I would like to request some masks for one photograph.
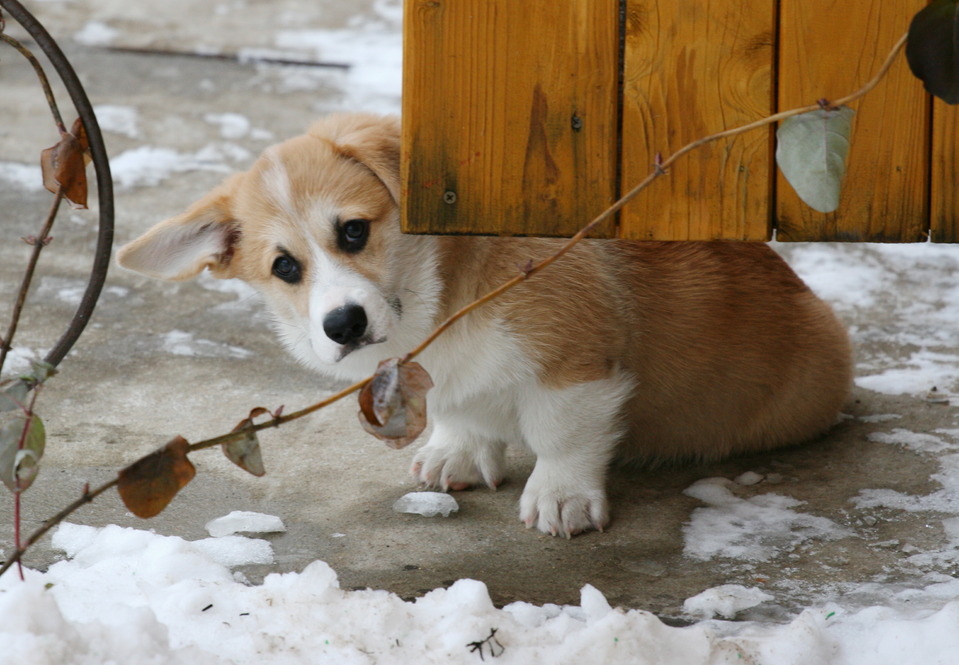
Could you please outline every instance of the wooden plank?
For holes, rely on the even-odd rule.
[[[693,140],[770,115],[773,110],[772,80],[776,17],[776,0],[730,0],[704,3],[698,0],[627,0],[624,79],[622,185],[624,192],[650,174],[657,153],[669,155]],[[726,238],[749,240],[767,240],[770,233],[771,179],[770,175],[771,131],[765,129],[707,146],[687,156],[622,212],[621,235],[632,238],[670,240]]]
[[[570,235],[608,206],[615,198],[619,5],[617,0],[553,0],[549,2],[519,2],[515,0],[407,0],[404,12],[404,81],[402,135],[403,222],[405,231],[420,233],[453,233]],[[611,224],[604,233],[615,233]]]
[[[939,242],[959,242],[959,176],[959,106],[950,106],[937,99],[933,106],[933,122],[931,176],[931,214],[932,240]]]
[[[819,214],[802,203],[780,174],[777,183],[777,238],[788,241],[820,240],[894,242],[923,241],[929,228],[929,100],[911,74],[902,56],[884,80],[871,93],[853,105],[856,109],[847,174],[840,207],[835,213]],[[872,1],[826,0],[782,0],[779,78],[779,105],[783,110],[813,103],[820,98],[835,99],[850,94],[870,80],[900,36],[906,31],[912,16],[926,4],[926,0]]]

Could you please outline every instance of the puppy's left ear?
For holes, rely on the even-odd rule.
[[[230,263],[240,230],[231,213],[231,205],[233,193],[243,173],[232,177],[201,199],[182,214],[158,223],[139,238],[119,248],[116,260],[121,267],[159,279],[172,280],[190,279],[208,267],[216,278],[234,277]]]
[[[400,196],[400,123],[398,117],[360,114],[345,115],[345,122],[335,140],[336,150],[341,154],[366,166],[384,183],[394,201],[398,204]]]

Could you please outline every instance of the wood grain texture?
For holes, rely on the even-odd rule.
[[[553,0],[549,2],[518,2],[514,0],[406,0],[404,12],[404,75],[402,137],[403,224],[406,232],[571,235],[613,202],[615,194],[617,130],[618,28],[618,0]],[[611,224],[603,233],[615,233]]]
[[[959,106],[950,106],[937,99],[933,105],[933,127],[931,153],[931,214],[932,240],[939,242],[959,242],[959,118]]]
[[[929,226],[929,98],[909,71],[904,57],[899,58],[887,76],[871,93],[852,105],[856,109],[847,174],[839,210],[825,215],[805,206],[780,174],[777,183],[777,238],[787,241],[820,240],[887,242],[912,242],[926,239]],[[834,99],[853,93],[873,77],[898,38],[906,31],[912,16],[926,4],[924,0],[858,0],[782,0],[779,75],[779,105],[782,110],[814,103],[817,99]]]
[[[772,76],[774,59],[775,0],[731,0],[705,3],[698,0],[629,0],[627,4],[623,116],[623,191],[627,191],[651,172],[657,152],[667,156],[693,140],[765,117],[773,112]],[[767,240],[770,233],[771,181],[770,177],[771,131],[764,129],[725,141],[714,143],[685,157],[624,210],[621,222],[623,237],[664,240],[713,239]]]

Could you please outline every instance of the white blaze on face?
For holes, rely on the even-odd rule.
[[[367,329],[359,342],[359,346],[384,342],[391,334],[396,315],[377,285],[338,261],[315,243],[311,243],[309,310],[309,332],[311,348],[321,363],[329,365],[335,364],[352,351],[356,349],[358,345],[342,345],[331,339],[324,330],[324,321],[329,314],[339,308],[353,305],[362,307],[367,317]]]

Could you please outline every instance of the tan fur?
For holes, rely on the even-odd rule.
[[[446,488],[502,481],[502,447],[507,438],[527,443],[540,457],[520,507],[523,520],[546,531],[572,533],[607,522],[602,476],[618,440],[618,457],[646,462],[719,458],[730,454],[797,443],[821,433],[835,421],[851,383],[850,349],[846,333],[828,306],[818,299],[771,248],[763,244],[711,242],[673,243],[588,240],[550,267],[460,322],[421,357],[438,385],[429,398],[437,432],[417,457],[412,473],[427,484]],[[357,297],[372,314],[377,338],[329,362],[316,360],[306,343],[285,340],[302,362],[346,379],[369,373],[380,358],[401,354],[446,316],[515,275],[522,265],[555,252],[562,240],[403,236],[398,229],[399,131],[396,119],[341,114],[321,121],[306,134],[269,149],[249,172],[233,177],[182,215],[162,223],[119,251],[120,264],[159,277],[181,280],[209,267],[219,277],[238,277],[259,288],[279,320],[311,328],[317,353],[330,343],[317,328],[325,309]],[[370,220],[370,238],[363,251],[352,254],[337,249],[332,228],[347,218]],[[290,285],[271,275],[271,265],[281,250],[303,263],[304,284]]]

